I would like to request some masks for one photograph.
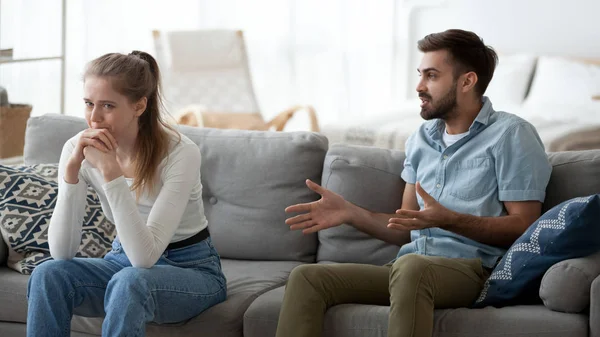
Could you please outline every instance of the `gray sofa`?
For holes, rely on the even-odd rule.
[[[306,263],[344,263],[351,262],[383,264],[394,258],[398,248],[372,238],[345,225],[310,235],[290,231],[285,224],[285,205],[316,200],[317,196],[305,187],[304,180],[310,178],[361,206],[377,211],[392,212],[400,205],[404,184],[400,177],[404,155],[399,151],[353,146],[335,146],[329,149],[327,139],[319,134],[304,132],[281,133],[204,129],[182,127],[181,131],[198,144],[203,155],[202,176],[205,205],[213,242],[221,255],[224,271],[228,280],[228,299],[188,322],[172,325],[147,324],[147,336],[172,336],[265,337],[274,336],[286,278],[294,267]],[[498,308],[437,310],[435,316],[435,336],[508,336],[531,337],[587,336],[600,337],[600,277],[600,256],[560,262],[548,271],[543,281],[541,294],[545,304]],[[546,210],[566,199],[600,192],[600,150],[548,154],[554,167],[544,206]],[[83,119],[53,115],[30,118],[27,127],[24,160],[28,164],[57,162],[62,145],[66,140],[86,126]],[[388,307],[382,306],[348,304],[334,307],[327,312],[324,326],[325,336],[387,336]],[[0,336],[24,336],[27,306],[25,294],[28,277],[3,266],[0,270]],[[101,319],[74,316],[71,336],[91,336],[100,334]],[[6,245],[0,242],[0,261],[6,261]]]

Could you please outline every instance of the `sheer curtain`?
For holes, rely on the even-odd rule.
[[[228,28],[244,30],[247,42],[251,71],[261,110],[267,119],[292,104],[310,104],[315,105],[322,125],[362,119],[385,112],[398,101],[403,92],[403,52],[399,52],[406,38],[403,34],[404,21],[402,0],[302,0],[220,0],[182,0],[178,1],[156,0],[147,1],[137,0],[67,0],[66,114],[83,116],[81,75],[86,62],[107,52],[128,52],[135,49],[152,51],[151,30]],[[52,48],[60,50],[60,0],[1,0],[2,4],[1,48],[6,48],[11,35],[16,48],[39,50],[41,43],[50,52]],[[1,65],[0,84],[10,87],[12,96],[22,101],[34,102],[34,115],[59,111],[59,66],[41,63],[25,74],[26,65],[11,65],[10,75]],[[54,23],[43,26],[31,23],[41,20],[50,21],[48,14],[51,10],[56,12]],[[33,79],[41,85],[35,89],[29,88],[30,76],[39,75]],[[5,16],[17,18],[8,24]],[[43,88],[56,88],[45,94]]]
[[[398,89],[394,84],[398,74],[401,54],[395,52],[398,45],[402,43],[396,36],[400,6],[393,0],[370,1],[366,0],[327,0],[280,1],[260,0],[251,1],[237,0],[225,0],[220,2],[202,1],[199,28],[239,28],[245,30],[252,73],[258,98],[266,116],[273,115],[291,103],[311,104],[315,106],[322,124],[339,123],[343,120],[349,121],[386,111],[392,105]]]

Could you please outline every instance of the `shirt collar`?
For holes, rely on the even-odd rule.
[[[484,125],[488,125],[491,116],[494,112],[491,102],[486,96],[483,96],[482,99],[483,105],[480,111],[474,121],[473,124],[477,123],[476,122]]]
[[[490,121],[490,117],[494,112],[491,102],[486,96],[482,96],[482,102],[483,104],[481,109],[469,129],[469,133],[476,127],[479,125],[487,126]],[[443,119],[434,119],[431,123],[426,129],[430,137],[435,140],[441,139],[442,133],[445,128]]]

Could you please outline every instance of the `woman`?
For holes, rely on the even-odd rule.
[[[66,142],[63,148],[59,165],[59,186],[57,202],[48,230],[50,253],[54,259],[37,266],[29,280],[27,336],[69,336],[72,313],[90,317],[105,316],[102,331],[102,336],[144,336],[146,322],[169,323],[184,321],[226,299],[226,281],[221,269],[220,258],[212,245],[203,208],[200,175],[201,156],[197,145],[168,125],[161,117],[160,72],[155,59],[145,52],[135,51],[128,55],[114,53],[101,56],[88,64],[84,77],[84,99],[88,128]],[[106,216],[115,223],[117,234],[110,251],[103,259],[74,258],[80,245],[82,224],[85,213],[85,197],[88,184],[97,192]]]

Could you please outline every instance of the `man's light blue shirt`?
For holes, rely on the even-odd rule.
[[[447,148],[442,139],[445,126],[443,120],[438,119],[425,122],[406,142],[406,158],[401,176],[406,183],[413,184],[419,181],[425,191],[447,208],[460,213],[486,217],[495,217],[507,215],[503,202],[536,200],[543,202],[552,169],[542,142],[534,127],[522,118],[508,113],[494,110],[488,97],[483,97],[483,107],[470,127],[466,136]],[[484,267],[492,268],[504,253],[505,249],[484,244],[449,231],[438,228],[411,231],[411,242],[403,245],[398,253],[398,257],[409,253],[456,258],[480,258]],[[421,209],[424,207],[422,198],[417,194],[417,199]]]

